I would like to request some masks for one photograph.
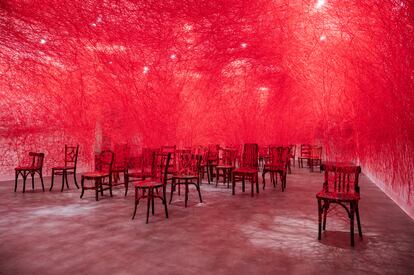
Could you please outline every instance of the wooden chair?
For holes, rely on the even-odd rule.
[[[233,170],[232,175],[232,194],[235,195],[235,186],[237,181],[242,181],[242,191],[245,192],[245,180],[250,180],[251,184],[251,196],[254,197],[254,186],[256,183],[256,192],[259,193],[258,174],[258,144],[245,144],[243,149],[241,165],[240,167]]]
[[[309,163],[310,171],[313,172],[315,166],[321,166],[322,162],[322,147],[318,146],[312,146],[310,149],[310,153],[308,161]]]
[[[113,179],[111,183],[112,187],[122,185],[125,187],[125,196],[127,195],[128,187],[128,178],[127,180],[128,169],[130,157],[130,148],[128,144],[116,144],[114,150],[114,162],[112,170]],[[123,182],[122,182],[120,177],[121,173],[123,176]],[[109,183],[104,182],[103,185],[106,185],[110,183],[108,182]]]
[[[37,172],[39,174],[41,181],[43,193],[45,191],[44,188],[43,178],[42,175],[42,171],[44,159],[44,153],[29,152],[29,157],[31,157],[31,162],[29,165],[25,166],[19,166],[15,168],[15,183],[14,192],[16,192],[17,188],[18,176],[21,175],[23,179],[23,193],[25,192],[26,180],[26,179],[29,174],[31,175],[32,183],[32,188],[34,191],[34,176]]]
[[[127,170],[127,177],[126,181],[127,181],[125,193],[125,197],[127,194],[129,186],[129,182],[133,182],[145,180],[146,178],[150,178],[152,176],[153,162],[153,154],[159,152],[159,150],[150,148],[143,148],[142,151],[141,155],[139,157],[135,158],[135,161],[130,163],[131,167]]]
[[[291,144],[287,147],[289,147],[289,156],[288,169],[288,173],[291,174],[291,160],[293,160],[293,166],[295,166],[296,147],[296,145],[295,144]]]
[[[200,186],[200,177],[198,171],[200,171],[201,160],[202,156],[200,155],[193,155],[190,153],[181,155],[177,162],[179,163],[178,168],[177,174],[173,175],[173,178],[171,186],[170,200],[169,203],[171,204],[174,193],[178,185],[178,190],[180,190],[180,185],[184,183],[185,189],[185,207],[187,207],[189,188],[190,185],[194,185],[198,192],[200,203],[202,203],[202,200]]]
[[[303,161],[306,160],[308,167],[309,165],[309,160],[311,148],[312,146],[309,144],[301,144],[300,151],[300,156],[298,158],[299,167],[302,167],[303,169]]]
[[[236,165],[237,149],[227,148],[223,148],[225,149],[221,149],[222,153],[222,157],[219,161],[218,165],[216,167],[216,187],[218,186],[219,178],[222,177],[223,181],[224,185],[227,181],[227,187],[228,189],[231,181],[231,179],[232,171],[235,169]]]
[[[62,176],[62,181],[61,192],[63,191],[65,183],[66,181],[66,186],[69,190],[67,175],[73,174],[74,178],[74,182],[77,189],[79,189],[79,187],[77,183],[76,172],[78,155],[79,151],[79,145],[75,146],[69,146],[65,145],[64,160],[64,166],[60,166],[54,167],[52,169],[52,174],[51,185],[49,191],[52,191],[53,186],[54,182],[54,175],[58,175]]]
[[[261,168],[263,168],[265,164],[269,161],[269,150],[270,146],[260,146],[259,149],[259,158],[258,156],[259,166]]]
[[[264,191],[266,182],[265,177],[266,173],[270,173],[271,182],[273,183],[274,187],[276,187],[277,181],[277,175],[281,176],[280,177],[281,181],[282,193],[286,187],[286,183],[287,173],[290,154],[289,156],[289,147],[270,147],[269,152],[270,150],[270,158],[269,163],[264,166],[262,174],[263,186]],[[276,173],[276,178],[275,176]]]
[[[81,176],[81,187],[82,191],[80,197],[82,198],[85,190],[95,190],[95,198],[98,202],[98,194],[100,190],[102,197],[104,189],[103,186],[105,180],[108,180],[108,183],[105,183],[110,191],[110,195],[112,198],[112,170],[114,159],[114,153],[109,150],[105,150],[95,157],[95,171],[91,172],[83,173]],[[85,185],[85,180],[94,181],[94,185],[88,186]]]
[[[147,211],[146,224],[149,220],[149,213],[151,207],[152,209],[152,215],[154,215],[154,198],[160,198],[164,206],[166,218],[168,218],[168,213],[166,195],[166,190],[167,180],[169,165],[171,157],[171,153],[164,154],[159,152],[153,152],[153,158],[152,173],[151,177],[134,183],[135,192],[134,209],[132,220],[135,217],[137,209],[138,204],[141,199],[147,199]],[[163,190],[162,191],[162,195],[159,194],[159,189]]]
[[[356,215],[359,235],[362,239],[362,234],[359,211],[358,203],[360,199],[360,189],[358,183],[358,178],[361,171],[361,167],[348,164],[344,164],[328,163],[321,166],[325,173],[325,178],[323,186],[323,190],[316,194],[318,205],[318,239],[321,240],[322,222],[323,224],[323,230],[326,230],[326,220],[328,211],[331,204],[338,204],[345,209],[350,220],[350,228],[351,246],[354,246],[354,218]]]

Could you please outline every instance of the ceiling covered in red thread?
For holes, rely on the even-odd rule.
[[[36,1],[0,1],[0,116],[1,149],[8,157],[1,160],[3,167],[11,167],[31,149],[47,151],[49,161],[54,161],[65,142],[79,143],[83,147],[84,159],[90,160],[90,154],[101,135],[105,144],[128,143],[139,146],[158,146],[162,144],[175,144],[182,146],[211,143],[232,144],[255,142],[262,144],[281,144],[310,142],[323,144],[329,158],[360,161],[377,178],[407,201],[412,199],[413,168],[414,12],[413,2],[405,0],[368,0],[332,1],[328,0],[220,1],[183,0],[179,1],[40,0]]]

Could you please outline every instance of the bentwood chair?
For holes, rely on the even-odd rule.
[[[270,147],[269,152],[270,150],[270,158],[269,163],[264,166],[262,174],[263,186],[263,191],[265,188],[265,183],[266,185],[265,177],[267,173],[270,173],[270,178],[275,188],[277,183],[277,175],[280,175],[282,191],[284,191],[286,187],[286,182],[287,174],[289,159],[289,147]],[[276,178],[275,176],[276,173]]]
[[[21,175],[23,179],[23,193],[25,192],[26,180],[28,175],[31,175],[32,183],[32,188],[34,191],[34,176],[36,173],[39,174],[41,181],[42,189],[44,193],[44,186],[42,174],[42,171],[44,159],[44,153],[41,153],[29,152],[29,156],[31,160],[30,164],[26,166],[19,166],[15,168],[15,185],[14,192],[16,192],[17,188],[18,176]]]
[[[143,148],[142,151],[141,155],[137,158],[135,158],[135,162],[131,162],[131,166],[127,171],[127,181],[125,193],[125,197],[127,195],[129,184],[129,182],[133,182],[145,180],[146,178],[150,178],[152,176],[153,160],[153,154],[159,152],[159,150],[150,148]]]
[[[177,159],[178,166],[177,173],[173,175],[171,187],[170,199],[169,203],[171,204],[174,193],[178,186],[179,191],[182,184],[185,186],[185,207],[187,207],[189,188],[190,185],[194,185],[199,195],[200,203],[202,203],[202,200],[200,186],[200,177],[198,172],[200,169],[202,155],[193,155],[190,153],[188,154],[181,154],[180,158]]]
[[[171,157],[171,153],[164,154],[159,152],[153,152],[153,158],[152,173],[151,177],[134,183],[135,195],[134,206],[134,210],[132,218],[133,220],[135,216],[137,209],[138,204],[141,199],[147,199],[147,211],[146,224],[149,220],[149,213],[151,207],[152,209],[152,215],[154,215],[155,204],[154,202],[155,198],[160,199],[164,205],[165,212],[166,218],[168,218],[168,214],[166,194],[166,190],[167,180],[169,165]],[[160,195],[159,193],[160,188],[162,193]]]
[[[311,150],[312,145],[308,144],[301,144],[300,151],[300,156],[298,156],[298,161],[299,167],[302,167],[303,169],[303,161],[306,160],[308,167],[309,165],[309,161]]]
[[[217,166],[216,167],[216,187],[218,186],[219,178],[222,177],[223,181],[224,185],[227,181],[227,188],[229,188],[229,183],[230,185],[232,172],[235,169],[236,165],[237,149],[227,148],[221,149],[222,151],[222,156]]]
[[[62,176],[62,181],[61,192],[63,191],[65,183],[66,181],[66,186],[69,190],[68,180],[67,176],[73,174],[74,180],[75,185],[78,190],[80,188],[79,187],[77,183],[76,172],[78,155],[79,151],[79,145],[75,146],[69,146],[65,145],[64,158],[64,166],[57,166],[52,168],[52,174],[51,185],[49,191],[52,191],[54,180],[55,175],[59,175]]]
[[[256,192],[259,193],[258,174],[258,144],[245,144],[243,149],[241,165],[240,167],[233,170],[232,175],[232,194],[235,195],[235,186],[237,181],[242,181],[242,191],[245,192],[245,180],[249,180],[251,183],[251,196],[254,197],[254,186],[256,183]]]
[[[81,187],[82,191],[80,197],[82,198],[85,190],[95,190],[95,198],[97,202],[99,190],[102,196],[104,190],[103,185],[105,184],[109,187],[104,189],[110,189],[110,195],[112,198],[112,171],[114,159],[114,153],[109,150],[104,150],[99,154],[95,156],[95,171],[91,172],[83,173],[81,176]],[[84,181],[92,181],[95,183],[92,185],[86,185]],[[108,180],[108,182],[104,181]]]
[[[310,149],[310,153],[308,161],[309,161],[310,171],[313,172],[315,166],[321,166],[322,162],[322,147],[318,146],[312,146]]]
[[[323,190],[316,194],[318,205],[318,239],[321,240],[321,231],[326,229],[326,224],[327,214],[332,203],[333,204],[337,204],[344,208],[350,220],[350,228],[351,246],[354,246],[354,217],[356,216],[359,235],[362,239],[362,234],[359,211],[360,189],[358,183],[358,179],[361,169],[359,166],[355,166],[351,164],[327,163],[321,167],[325,172],[323,187]]]
[[[116,144],[114,150],[114,163],[112,169],[113,180],[111,181],[112,187],[122,185],[124,185],[125,189],[125,196],[126,196],[128,189],[128,181],[127,176],[128,172],[128,168],[130,157],[130,148],[128,144]],[[121,173],[123,176],[123,183],[121,180]],[[108,182],[109,183],[104,182],[103,185],[106,185],[110,183]]]

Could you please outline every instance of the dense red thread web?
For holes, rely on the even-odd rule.
[[[309,1],[197,1],[143,1],[64,0],[58,1],[0,1],[0,92],[1,174],[10,174],[17,162],[21,161],[29,150],[46,152],[46,167],[60,161],[64,143],[81,144],[81,163],[91,164],[93,151],[103,142],[104,146],[127,142],[138,147],[171,144],[186,146],[211,143],[236,144],[251,142],[281,144],[310,142],[323,144],[328,159],[360,161],[364,169],[397,193],[404,204],[412,200],[413,176],[414,5],[412,1],[397,0]]]

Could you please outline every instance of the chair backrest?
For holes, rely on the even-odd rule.
[[[284,169],[287,167],[289,160],[290,155],[289,154],[289,147],[278,146],[276,147],[270,147],[269,152],[270,150],[270,156],[269,165],[274,166],[280,167],[280,169]]]
[[[71,146],[65,145],[65,157],[64,162],[66,167],[74,167],[76,170],[78,155],[79,149],[79,145],[75,146]]]
[[[361,170],[360,166],[346,165],[326,164],[321,167],[325,172],[324,191],[327,192],[347,194],[359,193],[359,188],[358,181]]]
[[[258,153],[259,151],[258,144],[244,144],[243,152],[242,157],[242,167],[254,168],[258,168]]]
[[[171,153],[169,165],[173,167],[175,166],[176,158],[176,145],[172,145],[174,146],[161,146],[161,153],[166,154]]]
[[[172,153],[165,153],[154,151],[152,155],[152,160],[153,160],[151,177],[155,180],[159,180],[165,184],[167,183],[167,178],[168,170],[170,165],[171,157]]]
[[[40,171],[43,167],[44,157],[44,153],[29,152],[29,156],[32,157],[31,167],[34,169],[40,169]]]
[[[300,151],[301,155],[299,156],[304,157],[310,157],[310,153],[311,149],[312,146],[309,144],[301,144],[301,148]]]
[[[289,152],[290,158],[295,158],[296,152],[296,146],[295,144],[291,144],[287,147],[289,147]]]
[[[260,146],[259,149],[259,157],[265,157],[269,156],[269,150],[270,146]]]
[[[208,147],[208,160],[214,160],[218,161],[219,157],[220,145],[216,144],[209,144]]]
[[[322,155],[322,147],[318,146],[312,146],[310,149],[310,158],[315,159],[321,159]]]
[[[114,147],[114,165],[112,166],[119,168],[127,168],[130,157],[130,148],[128,144],[116,144]]]
[[[221,164],[228,166],[235,166],[236,164],[236,160],[238,152],[237,149],[229,148],[224,148],[223,150],[222,148],[222,153]]]
[[[95,169],[98,171],[107,172],[111,175],[112,171],[114,160],[114,153],[110,150],[103,150],[96,156],[95,161]]]
[[[185,150],[178,150],[176,156],[176,172],[179,174],[187,173],[190,171],[192,164],[192,155],[191,151]]]

